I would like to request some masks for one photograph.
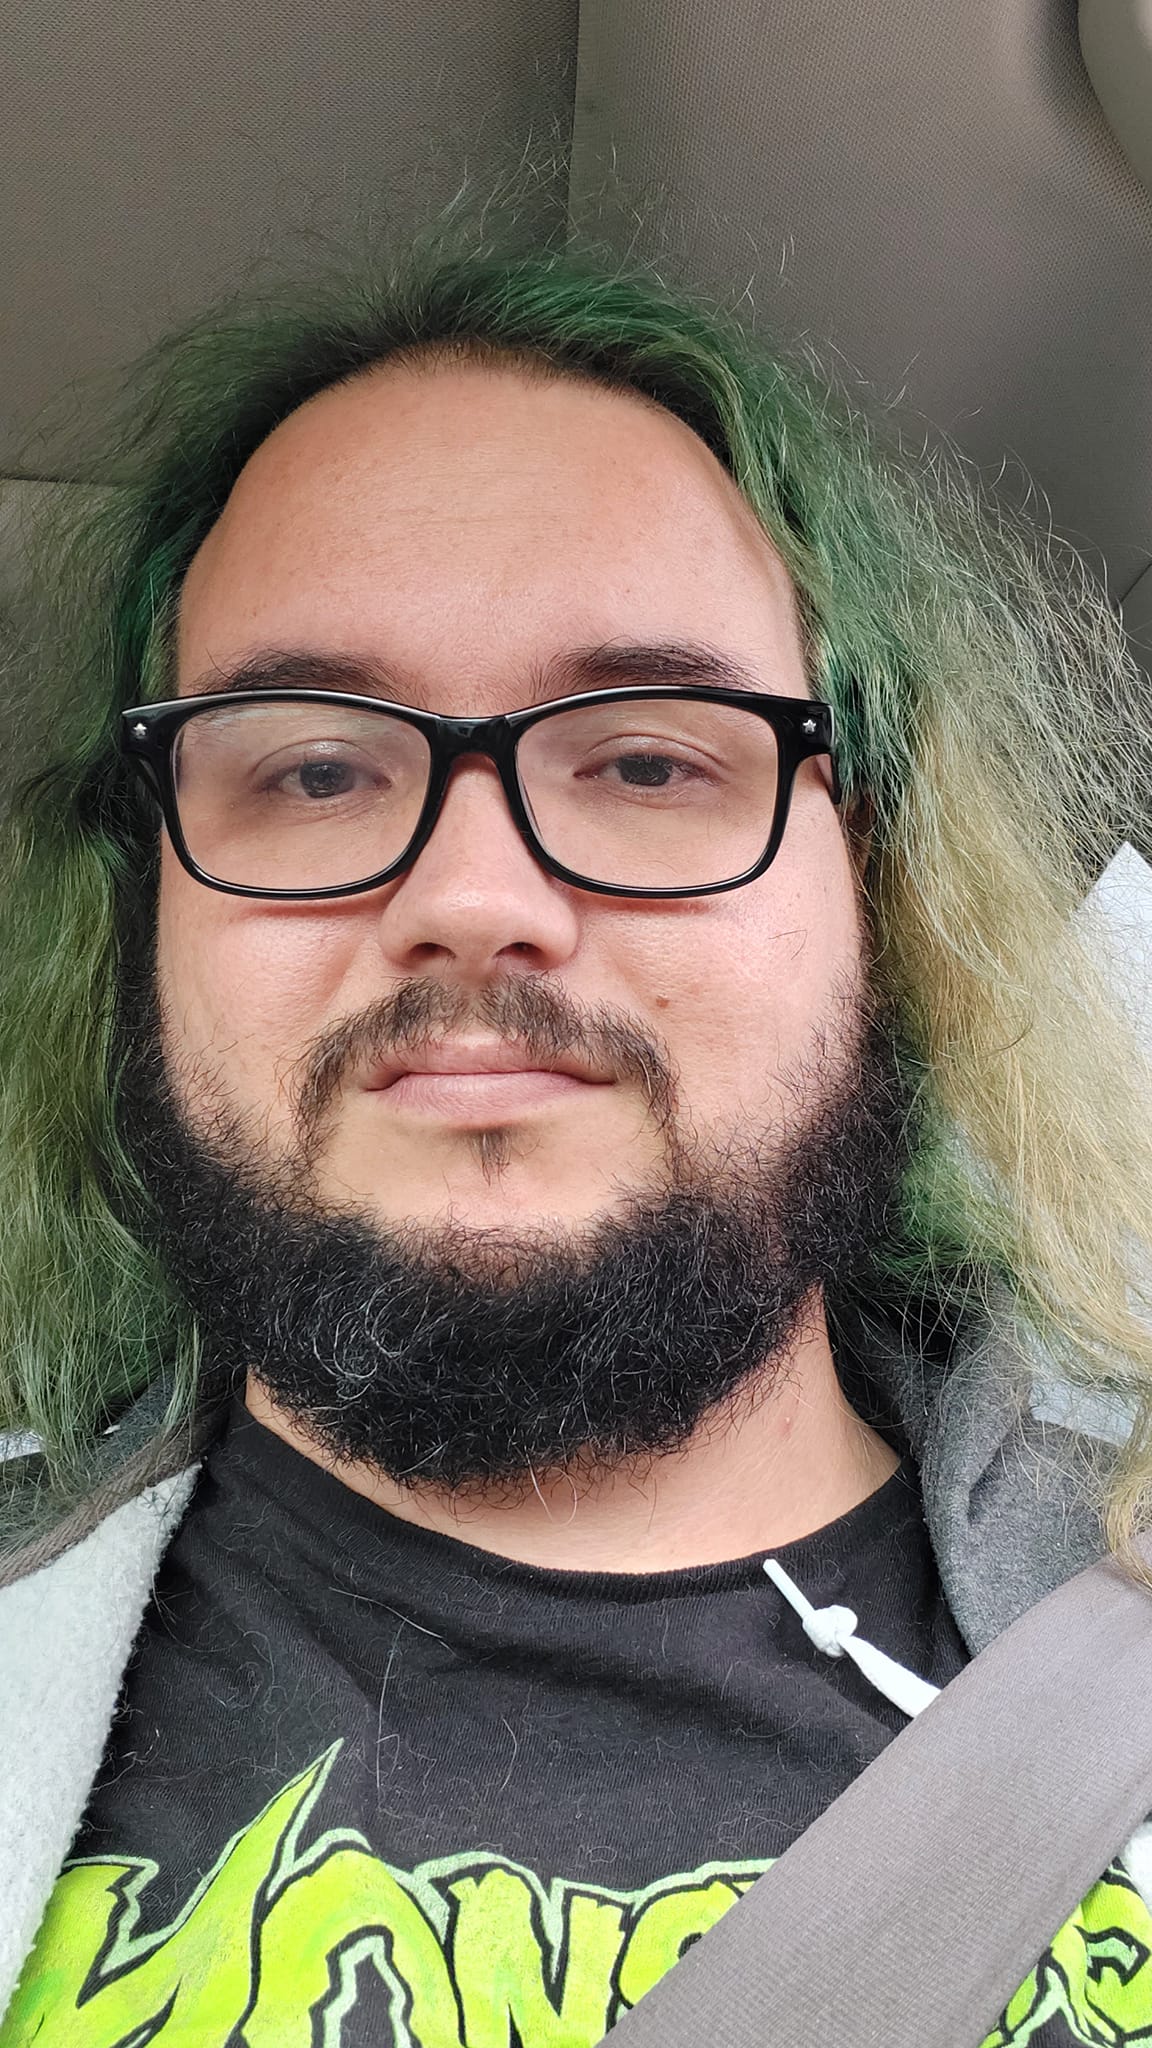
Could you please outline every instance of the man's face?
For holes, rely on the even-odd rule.
[[[483,715],[520,708],[571,654],[607,644],[690,642],[739,661],[769,694],[810,695],[787,573],[718,462],[681,421],[636,399],[572,381],[536,383],[510,371],[462,367],[381,370],[326,393],[289,417],[251,459],[185,580],[179,632],[179,689],[185,693],[254,654],[286,649],[370,661],[388,671],[392,698],[446,714]],[[484,995],[537,981],[585,1018],[606,1017],[655,1047],[674,1086],[676,1132],[718,1155],[750,1129],[760,1145],[820,1106],[804,1098],[818,1070],[825,1089],[852,1032],[843,997],[861,977],[861,932],[854,873],[822,759],[800,767],[783,847],[763,878],[731,893],[677,901],[610,899],[545,875],[517,833],[491,763],[458,763],[433,837],[409,873],[377,890],[342,900],[283,904],[228,896],[197,884],[163,845],[157,959],[167,1058],[186,1119],[195,1130],[240,1133],[246,1155],[269,1167],[302,1159],[302,1090],[322,1049],[405,987],[434,984],[456,1021],[434,1034],[463,1067],[499,1042]],[[596,1041],[583,1072],[447,1075],[380,1087],[380,1059],[347,1040],[308,1159],[309,1201],[388,1225],[579,1235],[661,1180],[667,1166],[668,1120],[654,1114],[640,1067]]]

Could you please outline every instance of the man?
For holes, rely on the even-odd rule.
[[[874,450],[823,387],[655,287],[548,260],[442,262],[343,308],[205,326],[165,359],[136,433],[137,488],[102,514],[103,594],[79,599],[91,651],[62,690],[55,761],[22,800],[5,891],[5,1331],[10,1421],[45,1447],[15,1467],[7,1553],[5,1750],[24,1842],[5,1870],[10,2002],[0,2041],[107,2048],[126,2041],[590,2048],[900,1730],[902,1708],[812,1643],[762,1567],[769,1555],[814,1605],[850,1604],[870,1640],[937,1687],[1028,1604],[1134,1526],[1147,1494],[1152,1343],[1120,1260],[1147,1222],[1152,1166],[1138,1057],[1073,917],[1089,861],[1139,825],[1148,710],[1104,603],[1043,570],[1024,542]],[[1002,2044],[1143,2040],[1152,2026],[1152,1922],[1136,1845],[1059,1932],[990,2038]],[[1098,1445],[1038,1417],[1060,1377],[1128,1400],[1128,1445]]]

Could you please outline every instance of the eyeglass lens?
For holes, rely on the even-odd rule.
[[[757,863],[770,837],[778,782],[777,740],[771,725],[747,710],[692,700],[632,699],[556,713],[525,729],[516,757],[522,797],[542,847],[561,865],[590,881],[643,889],[703,887],[735,878]],[[415,832],[430,780],[431,752],[422,731],[387,712],[310,702],[237,704],[200,712],[180,729],[173,756],[180,825],[192,859],[211,878],[245,887],[297,890],[351,886],[401,860]]]

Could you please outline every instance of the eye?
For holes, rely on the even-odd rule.
[[[693,773],[689,763],[669,756],[653,753],[638,753],[619,756],[610,766],[617,770],[622,781],[633,786],[650,787],[665,787],[674,777]]]
[[[381,762],[369,759],[360,752],[342,748],[315,752],[300,756],[268,760],[263,765],[258,784],[261,794],[321,804],[354,795],[387,793],[391,779]]]
[[[302,793],[309,798],[326,798],[348,793],[355,784],[355,775],[350,763],[344,760],[322,759],[303,763],[296,772]]]
[[[668,795],[693,789],[699,792],[715,785],[717,764],[662,738],[645,736],[614,741],[576,770],[576,779],[608,792],[662,793]]]

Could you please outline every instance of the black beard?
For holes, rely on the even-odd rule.
[[[121,1131],[153,1204],[149,1234],[170,1277],[196,1316],[208,1374],[234,1383],[249,1369],[286,1416],[331,1460],[363,1462],[397,1482],[473,1497],[510,1497],[556,1472],[591,1475],[682,1448],[695,1433],[769,1393],[818,1289],[830,1301],[860,1283],[874,1253],[893,1234],[915,1103],[904,1077],[892,1018],[857,993],[846,1007],[847,1043],[801,1076],[807,1109],[771,1146],[749,1131],[702,1149],[677,1122],[674,1085],[658,1045],[616,1028],[624,1068],[646,1074],[668,1143],[667,1181],[582,1232],[507,1235],[458,1227],[406,1228],[324,1209],[274,1164],[239,1158],[235,1132],[204,1141],[185,1120],[167,1076],[151,975],[121,1014]],[[581,1030],[570,1007],[537,980],[491,997],[482,1014],[555,1049]],[[412,984],[378,1014],[336,1033],[335,1051],[414,1040],[420,1020],[444,1022],[434,984]],[[313,1059],[310,1085],[333,1092],[333,1046]],[[302,1163],[311,1142],[302,1121]]]

